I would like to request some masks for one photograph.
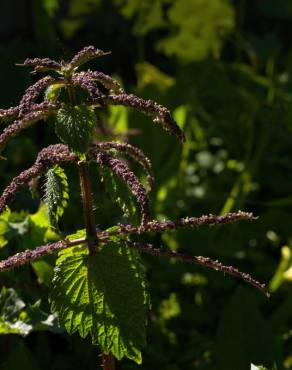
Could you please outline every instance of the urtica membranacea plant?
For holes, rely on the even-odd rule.
[[[125,92],[117,81],[104,73],[90,70],[80,71],[80,66],[93,59],[109,54],[89,45],[75,55],[69,63],[57,62],[47,58],[26,59],[22,65],[33,68],[32,73],[49,72],[49,75],[40,79],[26,90],[18,106],[0,110],[0,120],[6,125],[0,136],[0,149],[2,154],[8,141],[25,129],[41,121],[53,122],[55,132],[61,143],[49,146],[40,151],[34,164],[14,178],[4,190],[0,198],[0,213],[4,212],[10,202],[14,199],[17,192],[27,185],[31,188],[42,175],[45,181],[43,198],[52,228],[58,231],[58,222],[70,200],[68,180],[62,165],[67,162],[78,167],[85,228],[58,241],[21,252],[0,262],[0,272],[28,263],[54,252],[58,254],[55,267],[50,298],[52,311],[57,313],[60,325],[70,334],[78,332],[82,338],[90,335],[93,343],[100,346],[104,368],[110,370],[115,368],[115,358],[121,360],[124,356],[141,364],[141,350],[145,344],[147,316],[149,301],[145,272],[139,253],[147,253],[174,258],[193,264],[198,264],[236,276],[266,293],[265,286],[247,274],[208,257],[187,255],[167,248],[137,241],[140,235],[163,232],[181,228],[223,224],[241,220],[253,220],[254,214],[240,211],[219,216],[210,214],[198,217],[188,217],[173,221],[167,220],[161,221],[153,220],[150,215],[148,193],[152,189],[153,177],[150,161],[141,150],[126,142],[112,141],[102,141],[97,132],[97,112],[112,105],[119,105],[133,108],[150,118],[183,143],[186,137],[167,109],[153,101],[143,99]],[[100,230],[96,225],[89,164],[97,166],[105,186],[114,187],[115,191],[119,191],[118,182],[127,186],[139,212],[139,221],[120,223],[106,230]],[[146,185],[137,177],[123,157],[137,162],[146,174]]]

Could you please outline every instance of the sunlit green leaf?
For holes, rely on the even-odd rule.
[[[59,218],[63,215],[65,207],[67,207],[69,196],[68,192],[69,192],[67,177],[63,169],[60,166],[56,165],[54,167],[49,169],[46,174],[45,193],[44,199],[47,206],[47,209],[50,222],[53,226],[57,227],[58,222]]]
[[[65,327],[70,335],[78,331],[82,338],[90,335],[94,344],[99,344],[103,352],[112,353],[118,360],[127,357],[141,364],[141,349],[145,344],[145,334],[146,316],[148,305],[148,298],[144,276],[144,269],[137,255],[122,245],[111,243],[104,246],[96,256],[89,256],[86,249],[81,249],[57,261],[53,283],[52,302],[52,309],[58,313],[60,323]]]
[[[68,145],[70,149],[80,156],[86,152],[92,140],[94,132],[96,125],[96,120],[95,116],[94,111],[89,108],[85,106],[77,106],[73,107],[68,105],[65,105],[58,111],[56,119],[55,130],[57,135],[64,143]]]
[[[168,17],[176,32],[172,35],[158,43],[158,49],[163,51],[166,55],[171,56],[173,55],[186,62],[201,60],[205,59],[209,54],[218,55],[222,46],[224,38],[234,28],[234,11],[229,0],[177,0],[168,11]]]

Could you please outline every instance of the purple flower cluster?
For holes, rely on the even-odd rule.
[[[32,58],[27,58],[24,62],[23,64],[18,64],[19,66],[34,67],[33,73],[42,72],[53,70],[53,71],[57,71],[61,68],[61,64],[48,58],[36,58],[30,59]]]
[[[158,256],[164,256],[170,258],[174,258],[181,261],[193,264],[197,264],[216,270],[235,276],[240,279],[254,286],[260,290],[266,295],[268,296],[265,285],[260,283],[252,277],[247,273],[242,272],[232,266],[227,266],[216,260],[211,259],[210,257],[198,256],[193,256],[183,253],[179,253],[171,250],[167,248],[156,248],[149,244],[141,244],[141,243],[126,241],[127,245],[131,248],[136,250],[140,252],[144,252]]]
[[[19,107],[19,112],[20,116],[21,116],[31,111],[32,105],[39,96],[43,90],[44,90],[49,86],[55,81],[54,78],[50,77],[51,76],[46,76],[38,81],[27,89],[20,102]]]
[[[106,150],[115,149],[119,152],[127,155],[139,163],[143,168],[147,175],[147,180],[150,192],[152,190],[154,179],[150,160],[149,160],[141,150],[134,146],[127,143],[113,142],[99,142],[94,145],[94,150]]]
[[[124,92],[119,83],[115,80],[109,76],[101,72],[97,71],[88,71],[86,72],[81,72],[80,75],[85,75],[87,79],[88,78],[99,82],[105,88],[112,91],[116,94],[123,94]]]
[[[33,261],[44,256],[65,248],[67,245],[65,240],[60,240],[60,241],[35,248],[34,250],[26,250],[22,252],[16,254],[10,257],[5,260],[0,261],[0,272],[16,267],[20,266]]]
[[[28,127],[41,120],[47,119],[52,113],[56,112],[57,108],[54,104],[46,103],[38,110],[33,110],[22,117],[9,126],[5,128],[0,136],[0,151],[2,151],[8,141],[13,137],[17,136],[20,131]]]
[[[184,134],[175,121],[168,110],[164,107],[151,100],[145,100],[131,94],[121,94],[117,95],[109,95],[103,97],[104,102],[109,105],[122,105],[134,108],[153,119],[153,122],[160,123],[166,131],[175,136],[182,142],[185,142],[185,136]]]
[[[84,90],[89,94],[90,98],[96,102],[98,102],[99,105],[103,106],[105,105],[102,99],[102,95],[98,88],[94,82],[94,81],[89,78],[84,74],[75,74],[71,79],[73,86],[78,86]]]
[[[28,169],[24,171],[19,175],[15,177],[12,181],[5,189],[2,194],[0,198],[0,213],[4,211],[6,206],[13,200],[16,194],[24,185],[28,184],[32,179],[37,177],[41,175],[50,167],[61,162],[76,161],[77,159],[76,155],[70,152],[67,146],[62,144],[55,144],[57,145],[52,145],[42,150],[38,155],[36,162]]]
[[[175,230],[185,227],[198,227],[204,225],[214,226],[215,225],[220,225],[234,222],[242,220],[254,220],[255,218],[252,213],[248,212],[239,211],[237,212],[228,213],[222,216],[214,215],[203,215],[199,217],[190,217],[182,218],[178,220],[174,221],[168,220],[161,221],[153,220],[139,226],[127,225],[119,224],[117,228],[110,232],[106,231],[99,233],[99,239],[106,239],[111,236],[116,235],[120,236],[134,234],[139,234],[151,232],[156,233],[162,233],[166,231]]]
[[[0,120],[7,120],[15,118],[19,115],[19,108],[18,106],[16,107],[11,107],[7,109],[0,109]]]
[[[110,54],[112,52],[105,52],[92,46],[89,46],[84,48],[74,56],[72,60],[67,64],[66,69],[70,70],[70,71],[93,59]]]

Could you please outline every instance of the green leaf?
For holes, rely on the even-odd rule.
[[[263,316],[260,310],[260,299],[263,299],[254,290],[243,287],[239,287],[227,305],[226,305],[219,323],[216,347],[217,356],[216,357],[216,369],[221,370],[231,369],[242,370],[248,369],[251,363],[263,364],[266,366],[270,366],[280,358],[280,348],[281,340],[280,335],[275,332],[270,319]]]
[[[9,289],[3,287],[0,294],[0,312],[2,317],[6,319],[9,318],[13,317],[15,315],[25,307],[25,304],[20,298],[17,294],[15,290],[11,288]]]
[[[35,330],[39,331],[48,330],[55,332],[59,332],[60,331],[57,325],[56,315],[48,314],[44,312],[40,309],[40,300],[32,305],[30,304],[26,305],[24,301],[19,297],[15,290],[11,288],[9,289],[3,287],[0,293],[0,334],[18,334],[24,336],[28,335],[31,331]]]
[[[38,280],[38,283],[42,284],[42,283],[49,287],[51,286],[51,282],[53,277],[53,266],[47,262],[42,260],[38,260],[36,261],[31,263],[32,266],[34,271],[37,276]]]
[[[111,242],[102,248],[96,256],[88,255],[87,248],[71,249],[71,254],[67,249],[67,255],[58,259],[55,270],[55,276],[53,280],[52,309],[58,313],[59,321],[71,335],[78,331],[81,337],[85,337],[90,334],[93,343],[101,346],[102,351],[107,353],[111,352],[118,360],[127,357],[141,364],[141,349],[145,344],[146,317],[149,301],[146,285],[144,268],[137,254],[132,252],[124,245]]]
[[[54,167],[48,170],[46,175],[45,192],[45,202],[47,206],[47,209],[50,222],[54,227],[57,227],[58,219],[64,214],[64,210],[67,206],[69,197],[69,190],[68,186],[67,177],[63,169],[60,166],[56,165]]]
[[[19,341],[13,341],[14,345],[13,346],[13,350],[11,350],[8,357],[5,361],[1,361],[1,369],[6,370],[13,370],[17,369],[28,370],[39,370],[44,369],[44,366],[40,367],[33,353],[25,343],[23,340],[19,339]]]
[[[27,232],[29,227],[28,214],[25,212],[21,212],[19,213],[13,212],[8,208],[0,215],[0,248],[4,247],[9,241],[11,239],[15,238],[16,236],[23,235]]]
[[[48,14],[52,17],[54,15],[57,10],[59,6],[60,0],[44,0],[43,5]]]
[[[155,66],[147,62],[141,62],[136,64],[135,68],[136,68],[137,79],[138,85],[138,89],[142,90],[149,85],[155,85],[162,93],[166,91],[172,87],[175,83],[175,79],[165,73],[161,71]]]
[[[7,208],[4,213],[0,216],[0,248],[4,247],[8,242],[6,235],[9,230],[8,220],[9,216],[11,213],[10,209]]]
[[[117,204],[123,213],[125,217],[133,221],[136,219],[136,204],[127,186],[114,174],[110,170],[106,169],[100,169],[102,176],[102,180],[105,186],[105,190],[108,194],[112,202]]]
[[[48,213],[46,205],[42,202],[37,212],[29,216],[28,221],[29,219],[29,224],[28,231],[23,235],[22,240],[22,245],[23,249],[30,249],[34,247],[50,241],[56,241],[60,237],[51,229],[51,225],[48,217]]]
[[[211,54],[218,56],[223,45],[224,38],[233,30],[235,22],[234,17],[234,10],[230,2],[225,0],[179,0],[174,2],[168,11],[168,19],[175,31],[170,34],[170,36],[158,42],[157,48],[163,51],[166,55],[170,56],[174,55],[183,61],[187,62],[203,60]]]
[[[60,251],[58,254],[58,263],[60,263],[62,259],[66,258],[65,257],[74,255],[75,253],[79,253],[80,250],[86,250],[87,246],[85,245],[77,245],[75,246],[61,250]],[[77,231],[75,232],[77,233],[71,234],[66,236],[66,239],[71,240],[73,240],[86,237],[86,229],[81,229]]]
[[[156,29],[162,28],[165,24],[163,17],[163,8],[164,4],[168,0],[146,0],[142,1],[130,0],[116,0],[113,2],[120,6],[120,10],[122,14],[125,18],[131,18],[135,17],[135,20],[133,33],[136,35],[143,36],[152,31]]]
[[[63,89],[63,84],[52,84],[46,89],[45,94],[45,99],[50,101],[51,102],[56,102],[60,94],[62,87]]]
[[[86,235],[86,229],[81,229],[77,231],[73,234],[67,235],[66,238],[70,240],[73,240],[85,237]]]
[[[109,111],[109,116],[107,119],[109,124],[112,129],[117,134],[124,134],[128,129],[128,111],[126,107],[122,106],[110,106],[108,107]]]
[[[55,130],[57,135],[61,140],[63,142],[68,145],[71,150],[80,156],[86,152],[92,140],[93,135],[96,124],[96,118],[93,110],[85,106],[77,106],[73,107],[68,105],[64,105],[58,112],[56,117]]]

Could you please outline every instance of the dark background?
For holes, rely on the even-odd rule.
[[[139,96],[152,99],[168,107],[186,133],[187,142],[183,147],[143,116],[121,107],[106,113],[110,124],[116,124],[117,130],[139,128],[139,135],[129,136],[130,142],[140,147],[152,160],[156,183],[151,199],[153,217],[174,219],[181,217],[212,213],[225,213],[241,209],[254,212],[259,218],[252,222],[242,222],[217,228],[206,228],[168,233],[155,241],[164,243],[171,248],[211,257],[250,273],[269,287],[271,298],[267,299],[252,287],[222,273],[152,257],[145,257],[153,307],[149,315],[148,344],[143,354],[143,369],[166,369],[247,370],[253,364],[280,369],[292,369],[292,299],[291,295],[292,265],[292,231],[291,220],[292,198],[292,91],[291,87],[292,47],[291,43],[292,5],[290,0],[229,1],[225,0],[67,0],[1,0],[0,7],[0,98],[2,108],[16,105],[23,92],[36,78],[25,69],[15,66],[27,57],[51,57],[61,61],[69,59],[84,46],[93,45],[104,50],[111,50],[112,54],[90,63],[89,67],[112,75],[119,79],[126,90]],[[0,336],[0,369],[6,369],[87,369],[98,369],[98,349],[76,335],[70,338],[63,333],[36,330],[25,337],[9,334]],[[4,155],[9,159],[0,163],[1,189],[20,171],[32,164],[40,148],[57,141],[52,127],[40,123],[9,143]],[[41,297],[43,310],[48,310],[47,295],[48,289],[34,268],[27,267],[2,276],[1,285],[14,288],[23,301],[33,303]],[[61,224],[62,231],[70,232],[83,227],[76,173],[70,180],[72,202]],[[98,224],[108,226],[117,215],[104,195],[97,194],[96,199]],[[20,236],[18,230],[1,250],[2,257],[23,249],[25,243],[34,246],[27,234]],[[39,203],[26,191],[17,197],[11,208],[16,211],[36,212]],[[129,361],[122,361],[118,368],[133,369],[140,368]],[[45,239],[41,234],[35,245]]]

